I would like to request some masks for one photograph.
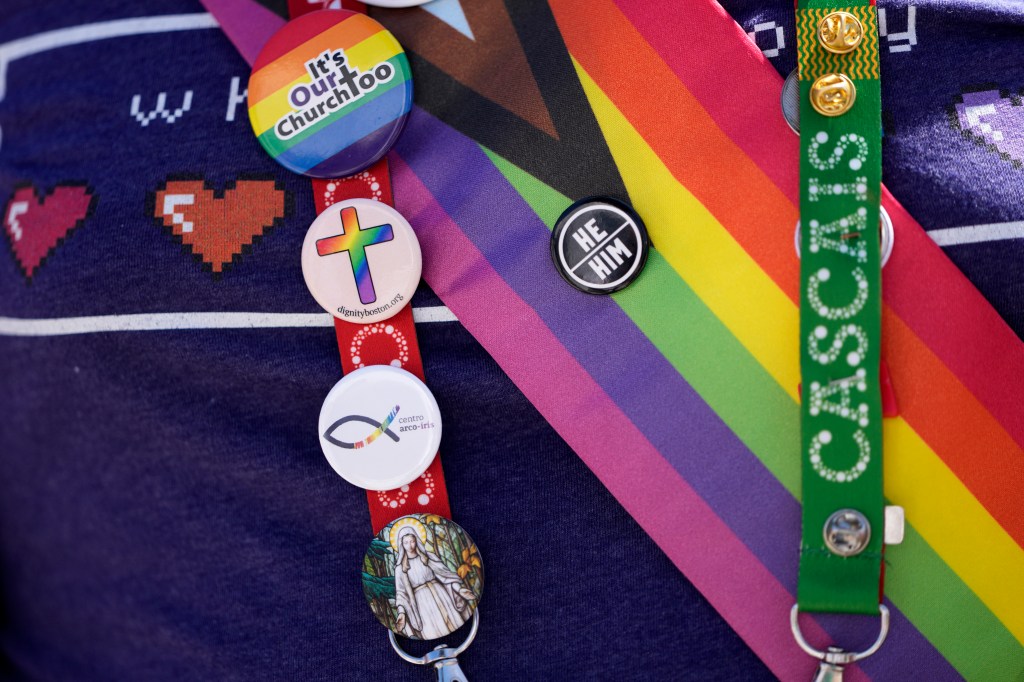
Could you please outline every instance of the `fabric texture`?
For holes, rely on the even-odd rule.
[[[884,528],[881,374],[882,271],[878,225],[881,202],[881,113],[876,8],[869,2],[838,4],[811,0],[799,3],[797,13],[800,84],[800,161],[801,283],[800,320],[802,537],[797,601],[802,611],[877,614],[885,548],[881,534],[872,532],[852,556],[839,556],[826,542],[828,522],[840,509],[856,510],[869,528]],[[822,21],[839,8],[847,12],[860,28],[860,43],[849,53],[835,54],[821,47]],[[853,94],[852,107],[840,115],[824,116],[812,88],[837,73],[848,79]]]

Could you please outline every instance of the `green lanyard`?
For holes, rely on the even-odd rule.
[[[874,2],[853,0],[838,8],[827,0],[799,0],[797,15],[800,88],[801,250],[802,495],[803,508],[797,605],[791,613],[798,642],[804,645],[795,620],[799,611],[882,615],[887,630],[888,612],[880,603],[884,515],[882,450],[882,411],[880,385],[881,273],[879,235],[881,172],[881,115],[877,26]],[[823,652],[804,648],[836,669],[833,673],[841,676],[841,665],[873,653]]]

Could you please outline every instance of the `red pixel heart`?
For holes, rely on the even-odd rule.
[[[231,182],[224,191],[217,192],[203,180],[169,180],[151,196],[153,202],[151,215],[177,239],[189,251],[217,276],[245,253],[271,228],[282,222],[288,213],[289,196],[275,181],[247,179]]]
[[[66,183],[58,185],[41,197],[34,186],[27,184],[18,187],[4,209],[3,218],[4,229],[15,257],[25,277],[30,280],[43,263],[69,235],[87,219],[95,208],[96,198],[91,189],[81,183]]]

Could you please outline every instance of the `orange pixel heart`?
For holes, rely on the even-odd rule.
[[[273,180],[244,179],[231,183],[219,193],[202,180],[169,180],[152,195],[152,215],[189,251],[217,276],[244,254],[271,228],[282,222],[288,212],[290,195]]]

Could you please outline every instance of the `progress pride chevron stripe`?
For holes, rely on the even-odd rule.
[[[799,376],[794,359],[778,351],[797,345],[796,305],[784,297],[771,280],[706,212],[666,170],[663,163],[581,69],[581,79],[636,207],[643,216],[660,252],[794,400]],[[918,587],[889,592],[905,608],[939,599],[955,601],[976,622],[989,616],[976,610],[986,608],[965,594],[964,580],[1014,628],[1020,591],[1012,577],[1021,573],[1022,552],[927,446],[900,418],[888,423],[891,446],[901,456],[887,460],[894,474],[886,481],[896,503],[906,504],[910,524],[906,546],[889,555],[898,572],[906,565],[919,578]],[[979,448],[1015,453],[1016,448],[998,426],[990,434],[976,410],[988,415],[962,387],[950,386],[945,376],[958,385],[944,366],[937,366],[930,351],[919,343],[898,318],[889,317],[888,345],[900,363],[905,412],[913,412],[923,403],[932,423],[964,440],[975,439],[975,446],[952,451],[975,454]],[[784,406],[765,400],[752,405],[748,398],[756,393],[758,373],[746,367],[747,377],[731,380],[723,390],[700,378],[695,363],[674,364],[725,420],[784,485],[798,496],[800,475],[789,464],[799,463]],[[1005,641],[1002,628],[987,629],[988,639],[967,643],[965,635],[953,636],[937,609],[915,609],[925,634],[944,643],[946,653],[961,666],[976,666],[978,645],[1004,655],[1016,646]],[[713,123],[702,122],[690,109],[688,119],[670,127],[673,147],[688,150],[695,135],[705,144],[718,134]],[[657,66],[642,59],[642,51],[631,44],[629,54],[655,84],[662,106],[672,112],[687,111],[672,94],[672,84],[657,80]],[[692,351],[714,360],[723,377],[742,364],[727,352],[729,344],[719,344],[716,348]],[[690,310],[676,316],[692,323],[678,327],[674,336],[685,339],[697,325],[706,330],[716,324]],[[939,551],[940,559],[915,540],[914,524]],[[952,585],[941,561],[945,560],[960,573]],[[635,98],[620,98],[630,112],[639,109]],[[658,346],[665,353],[671,349],[663,334]],[[677,172],[689,185],[694,179],[690,174]],[[702,191],[699,172],[692,186]],[[988,555],[985,563],[974,560],[980,554]]]
[[[893,273],[886,267],[885,274],[887,286],[883,288],[884,301],[943,362],[992,414],[1020,446],[1024,449],[1024,399],[1020,383],[1006,378],[1024,376],[1024,344],[966,277],[944,254],[941,249],[883,186],[883,203],[898,229],[901,241],[899,253],[894,247],[892,259]],[[1015,458],[1016,472],[1021,475],[1020,458]]]
[[[692,196],[675,180],[647,144],[618,113],[583,70],[581,79],[634,203],[659,249],[652,251],[644,277],[644,291],[633,296],[634,287],[613,296],[627,314],[795,498],[801,494],[795,422],[798,418],[795,373],[780,386],[772,381],[786,372],[765,370],[781,359],[770,347],[793,348],[797,337],[796,309]],[[911,608],[919,628],[966,674],[984,660],[1000,660],[1020,648],[962,582],[967,576],[955,576],[921,538],[913,524],[924,519],[929,531],[946,529],[942,547],[971,562],[965,566],[975,585],[988,581],[998,589],[983,591],[1005,613],[1020,601],[1015,596],[1013,544],[969,494],[901,418],[887,424],[891,447],[900,457],[887,459],[894,474],[886,481],[895,501],[907,505],[909,523],[905,544],[889,556],[895,575],[912,574],[914,582],[893,581],[886,592],[903,608]],[[492,159],[550,227],[568,201],[492,155]],[[950,610],[977,626],[968,632],[951,627]],[[658,266],[664,260],[675,270],[666,277]],[[687,146],[686,132],[676,125],[680,145]],[[957,414],[962,405],[944,406],[944,414]],[[951,525],[946,518],[951,507],[959,513]],[[988,553],[989,562],[970,561],[980,553]],[[916,491],[941,491],[942,495],[920,495]],[[916,386],[921,373],[905,386]],[[929,354],[926,349],[914,358],[920,360]],[[779,395],[787,386],[793,395]],[[691,301],[695,292],[704,300]]]
[[[896,380],[916,371],[916,381],[939,384],[904,403],[904,415],[1020,544],[1024,542],[1024,508],[1005,494],[1007,477],[1020,479],[1024,414],[1019,388],[1003,377],[1024,375],[1024,353],[1018,339],[968,281],[942,253],[898,203],[886,191],[885,204],[896,224],[899,244],[885,273],[884,298],[921,340],[901,336],[919,347],[902,354],[908,361],[928,353],[923,347],[925,342],[949,367],[933,367],[927,372],[917,372],[921,363],[888,362]],[[753,89],[767,92],[763,97],[747,97],[745,106],[725,106],[736,90],[710,92],[715,73],[702,69],[701,59],[725,61],[734,53],[749,52],[759,61],[764,60],[740,33],[741,48],[720,55],[711,50],[684,57],[678,46],[686,41],[675,32],[677,17],[668,17],[664,22],[652,21],[652,13],[638,11],[633,3],[618,2],[690,89],[704,94],[704,105],[722,128],[771,175],[792,201],[797,192],[797,138],[784,127],[777,105],[780,82],[769,65],[750,69],[749,59],[727,64]],[[794,300],[796,267],[788,240],[762,224],[730,225],[750,252]],[[953,420],[941,417],[948,413],[937,400],[973,405],[973,398],[950,395],[970,389],[993,413],[970,412],[972,438],[985,434],[987,464],[980,468],[972,448],[940,447],[963,439],[965,431]],[[695,3],[690,9],[708,21],[707,30],[734,35],[739,28],[708,3]],[[594,5],[587,10],[595,21],[616,26],[610,17]],[[1003,427],[1015,436],[1018,446],[1006,442]],[[895,381],[896,388],[907,390],[908,381]],[[948,376],[950,369],[960,375],[959,382]],[[1002,421],[1002,427],[992,422],[992,414]],[[894,347],[889,338],[882,339],[889,349]],[[763,129],[753,126],[755,120],[763,121]],[[767,234],[775,243],[764,243]]]
[[[947,562],[953,558],[961,579],[970,579],[972,587],[985,587],[981,591],[988,605],[996,607],[1008,626],[1016,624],[1013,605],[1018,599],[999,587],[1006,585],[1008,577],[1017,574],[1013,567],[1019,563],[1020,552],[1000,529],[992,527],[991,519],[975,502],[964,497],[965,488],[935,459],[935,455],[910,429],[900,428],[901,419],[890,424],[892,432],[900,437],[892,441],[902,455],[890,463],[903,468],[898,477],[890,478],[891,488],[901,494],[896,502],[913,499],[916,503],[908,508],[908,519],[913,512],[918,521],[927,521],[930,542],[941,538],[941,546],[936,546]],[[900,355],[905,415],[926,415],[927,421],[918,419],[914,426],[920,430],[922,422],[930,429],[924,434],[934,441],[937,433],[945,434],[944,450],[935,450],[941,454],[951,453],[975,458],[980,447],[989,459],[997,461],[999,455],[1020,460],[1018,450],[997,425],[992,429],[985,425],[994,421],[958,383],[944,366],[936,366],[932,353],[911,334],[903,333],[906,328],[898,319],[889,315],[890,334],[887,338],[888,348],[895,348],[894,338],[898,339]],[[652,181],[650,170],[661,163],[657,158],[648,159],[638,151],[645,144],[632,141],[627,143],[621,156],[616,150],[616,142],[609,138],[614,154],[632,195],[634,191],[631,180],[641,187],[633,199],[647,220],[649,229],[657,230],[658,223],[656,207],[661,201],[652,199],[651,194],[663,197],[672,192]],[[662,125],[661,130],[651,130],[652,126],[643,128],[646,134],[671,137],[671,141],[658,150],[669,160],[681,150],[690,151],[690,137],[696,134],[710,138],[718,131],[706,130],[700,123],[701,109],[689,114],[684,125],[680,120],[666,128],[664,124],[664,110],[644,106],[643,93],[631,92],[631,95],[621,96],[618,101],[629,112],[645,111]],[[630,67],[639,69],[656,83],[647,85],[659,92],[659,101],[664,109],[673,112],[685,110],[671,94],[672,84],[657,80],[658,66],[644,59],[641,49],[628,40],[628,27],[613,25],[611,29],[622,43],[629,43]],[[668,240],[663,236],[660,242],[652,230],[653,240],[670,254],[680,241],[684,241],[683,259],[700,260],[701,255],[693,251],[699,231],[701,242],[718,227],[694,221],[693,214],[682,219],[682,214],[676,211],[686,228],[680,228],[679,239]],[[937,610],[917,608],[915,612],[929,627],[930,636],[939,636],[960,664],[974,666],[970,661],[969,646],[962,638],[950,638]],[[717,245],[713,254],[703,253],[704,262],[680,270],[680,275],[690,278],[702,268],[734,274],[738,263],[733,261],[727,243]],[[757,232],[762,242],[774,239],[776,245],[782,244],[788,252],[784,255],[795,268],[796,263],[791,244],[791,228],[787,225],[780,229],[760,222],[751,227],[751,233]],[[762,290],[754,277],[751,281],[719,282],[717,288],[710,289],[713,299],[719,299],[714,310],[725,321],[737,317],[721,307],[722,288],[749,292],[747,297]],[[909,541],[907,548],[894,552],[891,558],[919,574],[926,564],[914,563],[927,558],[929,565],[938,558],[921,555],[922,544]],[[776,331],[780,324],[776,321],[753,337],[755,345],[750,345],[750,336],[741,339],[765,364],[761,349],[765,338],[779,346]],[[587,64],[600,70],[602,57],[616,65],[615,49],[594,50],[589,48],[595,42],[578,40],[591,54],[579,55]],[[600,7],[593,5],[588,7],[585,29],[580,32],[594,40],[594,33],[610,22],[609,18],[600,14]],[[989,562],[976,562],[982,534],[997,539],[1000,550],[998,558],[989,551]],[[702,191],[699,185],[690,184],[699,171],[692,162],[685,160],[681,171],[674,169],[688,185]],[[925,594],[921,588],[907,589],[905,583],[900,582],[904,604],[911,605],[906,599],[911,594],[913,604],[924,602]],[[946,491],[952,495],[937,495],[927,500],[913,493],[915,486],[923,490]],[[617,81],[605,77],[602,82],[611,84],[612,90],[632,85],[628,80]],[[792,390],[799,378],[794,367],[783,387]],[[947,519],[949,503],[955,499],[962,513]],[[919,461],[925,468],[914,474],[913,467],[901,465],[912,460]],[[795,345],[795,336],[786,333],[781,340],[782,346]],[[1006,502],[1004,509],[1012,509],[1012,502],[1004,492],[1001,498],[988,498]],[[1014,645],[1007,642],[1008,646],[992,650],[1003,652],[996,660],[1008,654]],[[1003,471],[1012,479],[1021,470],[1012,466]],[[991,473],[976,465],[974,470],[994,481]],[[772,316],[780,320],[787,318],[784,304],[780,314]],[[976,439],[975,447],[965,446],[965,440]],[[573,29],[563,28],[571,42]],[[772,371],[773,376],[785,375],[788,371]],[[936,565],[931,568],[940,575],[944,572]],[[607,137],[609,133],[606,122],[601,120]],[[771,196],[755,195],[760,202]],[[686,203],[673,199],[672,204],[682,206]],[[994,631],[990,630],[990,641],[997,639]],[[745,312],[739,319],[748,319],[751,313]],[[706,297],[709,290],[706,286],[700,294]],[[918,584],[936,586],[933,582],[927,581]],[[969,429],[963,429],[964,422],[971,424]],[[1020,516],[1019,508],[1011,513]],[[757,453],[763,460],[763,449]],[[734,194],[734,201],[743,198]],[[740,180],[739,185],[745,188],[746,184]],[[639,167],[630,170],[629,164]],[[766,368],[771,368],[771,363],[765,363]],[[1003,519],[1014,518],[1004,514]],[[720,403],[715,409],[723,410]],[[672,225],[672,218],[665,218]],[[979,408],[985,414],[977,414]],[[603,44],[598,36],[597,43]]]
[[[795,588],[796,553],[791,549],[799,544],[799,505],[669,364],[610,298],[580,296],[562,282],[548,264],[548,230],[491,165],[475,144],[417,109],[396,149],[498,273],[535,312],[645,437],[722,518],[783,585]],[[895,617],[904,627],[894,627],[894,649],[913,653],[914,669],[926,668],[940,679],[953,674],[947,663],[900,614]],[[674,550],[701,553],[700,546],[691,546],[685,536],[677,533],[670,541]],[[574,390],[581,413],[589,409],[590,396]],[[756,498],[768,514],[751,514],[746,501]],[[839,637],[850,623],[833,623],[829,633]],[[886,660],[886,670],[897,670],[906,658]],[[495,212],[504,217],[505,230],[493,230]],[[558,427],[565,438],[578,427],[566,423]],[[776,625],[786,631],[786,609],[781,610]],[[526,346],[518,351],[532,358],[536,352]],[[724,583],[715,589],[727,591],[735,587]],[[395,192],[400,203],[405,187]],[[526,394],[535,402],[541,394]]]

